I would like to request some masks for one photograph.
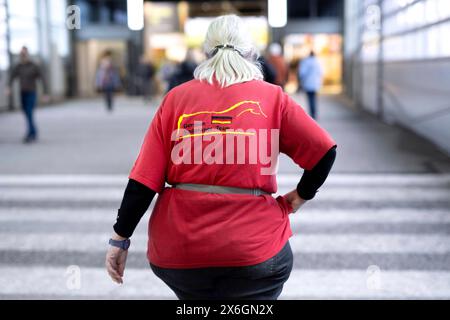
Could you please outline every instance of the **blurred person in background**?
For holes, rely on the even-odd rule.
[[[37,140],[38,133],[34,118],[34,111],[37,99],[37,89],[36,82],[40,79],[45,93],[47,92],[47,87],[45,79],[40,68],[37,64],[30,60],[28,49],[24,45],[20,52],[20,62],[13,67],[10,74],[9,85],[6,89],[6,94],[11,95],[11,88],[14,81],[17,77],[19,79],[20,91],[21,107],[26,119],[27,127],[27,132],[24,138],[24,143],[29,143]],[[47,101],[49,100],[47,95],[44,95],[42,100]]]
[[[301,87],[305,92],[307,96],[309,106],[310,114],[312,118],[317,119],[317,112],[318,114],[317,105],[317,95],[322,85],[323,77],[323,71],[319,61],[315,55],[315,54],[312,50],[308,58],[306,58],[300,62],[299,72],[299,78],[301,82]]]
[[[276,76],[274,82],[276,84],[280,86],[284,89],[284,87],[288,79],[288,67],[286,63],[282,54],[282,48],[280,44],[276,43],[272,43],[269,47],[268,53],[268,61],[274,68],[276,72]]]
[[[155,69],[151,62],[150,63],[144,55],[140,58],[140,62],[138,66],[137,73],[139,85],[138,85],[140,92],[139,92],[144,98],[144,100],[150,101],[152,97],[154,85],[153,80],[155,73]]]
[[[291,74],[295,75],[295,79],[297,83],[297,88],[296,92],[299,93],[301,93],[302,89],[301,79],[300,78],[299,71],[301,60],[302,59],[293,59],[289,64],[289,74]]]
[[[197,64],[194,59],[192,50],[188,50],[186,54],[185,60],[175,67],[175,69],[171,75],[168,86],[169,91],[175,87],[190,80],[194,79],[194,71],[197,66]]]
[[[158,74],[157,76],[162,86],[162,92],[166,93],[170,90],[169,89],[170,80],[172,76],[176,69],[176,65],[173,61],[166,59],[164,59],[159,69]]]
[[[257,50],[252,44],[251,37],[239,17],[232,15],[216,18],[210,25],[207,32],[204,47],[208,59],[200,64],[194,71],[195,79],[178,86],[166,94],[149,127],[138,157],[132,169],[117,216],[105,261],[106,269],[114,282],[123,283],[130,238],[155,195],[159,194],[148,224],[148,245],[147,254],[152,271],[172,289],[179,299],[277,299],[290,275],[293,265],[293,255],[289,242],[292,233],[288,214],[297,211],[304,202],[313,198],[327,177],[335,158],[335,141],[278,86],[265,82],[257,60]],[[255,132],[267,150],[272,150],[274,168],[279,151],[288,155],[305,170],[296,188],[283,196],[272,197],[277,190],[275,172],[260,161],[254,164],[231,161],[224,164],[225,153],[231,152],[234,159],[234,151],[225,150],[217,161],[190,161],[196,147],[190,143],[199,137],[202,154],[211,146],[204,143],[208,136],[203,125],[215,130],[215,140],[231,136],[230,132]],[[236,148],[247,160],[255,150],[247,143],[245,148]],[[177,162],[181,146],[186,157],[187,162]],[[263,130],[270,131],[271,140],[264,139]],[[187,129],[201,124],[201,128]],[[166,182],[172,187],[165,187]]]
[[[261,67],[261,70],[263,74],[263,80],[267,82],[272,84],[276,84],[277,72],[273,65],[265,57],[261,55],[257,60]]]
[[[115,91],[119,89],[121,83],[120,79],[120,75],[118,69],[114,66],[112,58],[112,52],[108,50],[103,55],[100,61],[99,66],[97,70],[96,77],[96,89],[104,94],[107,110],[111,112],[113,109],[113,100]]]

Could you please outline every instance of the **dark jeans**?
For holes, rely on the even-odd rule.
[[[288,280],[293,266],[293,254],[288,241],[281,251],[273,257],[259,264],[250,266],[238,267],[218,267],[187,269],[175,269],[161,268],[151,264],[150,265],[154,273],[172,289],[179,299],[184,300],[205,300],[228,299],[271,300],[276,300],[282,292],[284,283]]]
[[[30,138],[35,138],[37,135],[37,130],[34,121],[34,110],[36,102],[36,92],[32,91],[30,92],[21,92],[21,103],[22,109],[25,115],[27,126],[27,137]]]
[[[316,104],[317,95],[315,91],[307,91],[306,93],[307,95],[309,107],[311,117],[314,119],[318,118],[317,117],[317,113]]]
[[[112,88],[105,88],[104,91],[104,95],[107,108],[108,111],[112,111],[113,107],[113,101],[114,89]]]

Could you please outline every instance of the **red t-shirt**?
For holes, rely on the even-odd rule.
[[[147,133],[139,155],[129,177],[156,191],[159,195],[149,222],[148,258],[152,264],[167,268],[192,268],[222,266],[243,266],[261,263],[278,253],[292,234],[288,216],[292,209],[283,197],[275,198],[269,195],[222,194],[193,191],[165,187],[165,184],[190,183],[260,189],[270,193],[277,192],[276,175],[267,169],[271,165],[263,155],[279,157],[277,147],[302,168],[311,169],[336,142],[286,94],[279,87],[257,80],[237,84],[224,88],[196,80],[192,80],[171,90],[165,97],[153,120]]]

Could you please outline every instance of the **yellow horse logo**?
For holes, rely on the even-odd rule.
[[[261,107],[259,102],[255,101],[245,100],[246,101],[241,101],[226,109],[221,111],[201,111],[189,114],[183,114],[178,118],[177,129],[177,135],[181,129],[186,127],[185,123],[188,121],[195,121],[191,118],[199,116],[203,119],[205,115],[211,115],[211,124],[231,124],[234,118],[238,118],[244,114],[249,113],[267,118],[267,115],[263,111]],[[255,133],[236,132],[214,131],[195,135],[214,134],[253,134]],[[179,138],[182,138],[196,136],[193,134],[185,136]]]

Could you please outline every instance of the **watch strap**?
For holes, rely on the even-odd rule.
[[[109,239],[109,244],[115,247],[122,248],[120,249],[127,250],[129,247],[131,242],[130,239],[120,240]]]

